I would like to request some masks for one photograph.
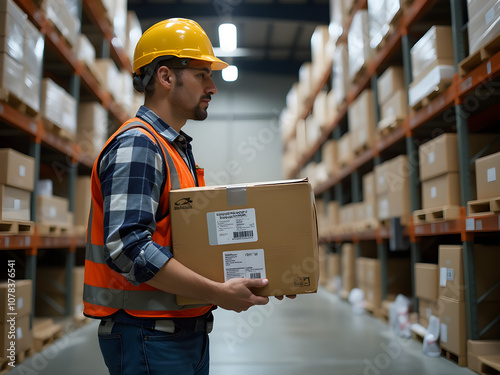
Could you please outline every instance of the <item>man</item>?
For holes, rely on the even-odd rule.
[[[155,374],[169,375],[208,374],[209,363],[208,346],[208,334],[211,329],[212,317],[211,311],[217,306],[239,312],[252,306],[266,304],[269,298],[254,295],[250,289],[267,285],[266,279],[233,279],[223,283],[208,280],[179,263],[172,255],[168,195],[170,190],[204,185],[203,170],[196,165],[191,150],[190,137],[180,130],[188,119],[205,120],[211,97],[218,92],[211,78],[212,70],[221,70],[228,65],[215,57],[211,43],[203,30],[196,22],[185,19],[170,19],[158,23],[146,31],[137,44],[134,57],[134,87],[145,94],[145,105],[140,108],[135,118],[128,121],[109,139],[95,162],[91,176],[92,204],[88,227],[85,270],[84,315],[101,320],[98,341],[110,374],[150,375]],[[182,295],[204,300],[207,304],[184,306],[177,305],[175,295]]]

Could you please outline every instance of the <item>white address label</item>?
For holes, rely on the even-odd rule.
[[[247,209],[233,210],[207,213],[207,221],[210,245],[219,245],[256,242],[258,239],[255,212],[254,208]]]
[[[223,253],[224,271],[225,281],[235,278],[250,278],[254,279],[259,278],[266,278],[264,250],[262,249],[254,249],[250,250],[226,251]]]

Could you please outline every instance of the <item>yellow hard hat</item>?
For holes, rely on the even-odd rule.
[[[157,23],[145,31],[136,46],[134,54],[133,69],[136,74],[141,74],[140,69],[150,63],[155,59],[162,56],[175,56],[179,58],[185,58],[212,62],[211,68],[214,70],[220,70],[226,68],[228,64],[217,58],[214,53],[212,45],[207,35],[197,22],[188,19],[178,18],[172,18]]]

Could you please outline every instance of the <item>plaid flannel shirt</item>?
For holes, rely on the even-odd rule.
[[[117,136],[103,153],[98,170],[104,206],[104,229],[105,254],[108,265],[114,270],[122,274],[131,284],[138,285],[151,279],[173,255],[169,250],[152,241],[152,235],[156,228],[156,216],[161,194],[161,189],[166,179],[167,168],[164,162],[160,146],[155,144],[145,135],[137,129],[131,129]],[[169,126],[152,111],[142,105],[136,116],[149,123],[166,139],[175,146],[188,165],[194,165],[194,159],[188,157],[183,148],[190,147],[191,138],[183,132],[179,133]]]

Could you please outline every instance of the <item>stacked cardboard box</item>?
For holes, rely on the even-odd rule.
[[[395,17],[402,11],[402,7],[406,2],[406,0],[368,0],[368,7],[370,31],[370,42],[371,48],[377,48],[388,35],[391,28],[391,24],[395,21]]]
[[[409,168],[408,156],[404,155],[400,155],[383,163],[375,166],[375,173],[377,200],[377,211],[379,220],[385,220],[396,217],[401,218],[401,222],[406,222],[410,214]]]
[[[352,243],[343,243],[341,250],[341,279],[342,277],[341,296],[346,299],[350,292],[356,285],[356,275],[355,256],[355,252],[354,247]]]
[[[80,29],[80,21],[76,15],[72,14],[71,10],[68,6],[70,2],[68,1],[62,2],[58,0],[37,0],[41,9],[43,10],[46,17],[50,22],[61,34],[71,47],[77,45],[78,36]]]
[[[332,90],[336,95],[336,100],[338,104],[343,103],[346,99],[350,87],[348,71],[349,71],[349,58],[347,46],[344,44],[339,44],[336,48],[333,55],[332,76]]]
[[[321,150],[322,156],[322,160],[325,164],[327,172],[328,177],[334,177],[338,172],[338,165],[337,160],[338,156],[337,151],[337,141],[333,139],[329,139],[322,145]]]
[[[376,259],[364,257],[358,257],[356,260],[356,274],[358,283],[357,284],[358,288],[363,289],[367,310],[373,311],[381,305],[381,274],[380,261]]]
[[[90,102],[88,103],[80,102],[78,112],[77,139],[78,144],[82,152],[95,159],[107,140],[107,129],[108,117],[107,112],[101,104],[97,102]]]
[[[364,216],[364,220],[372,226],[377,226],[378,221],[377,216],[377,206],[376,181],[376,177],[374,171],[367,173],[363,176],[362,181],[363,199],[365,212]]]
[[[358,152],[373,146],[375,139],[375,130],[376,126],[375,121],[375,104],[372,89],[364,89],[361,93],[353,102],[348,111],[348,119],[349,131],[352,135],[352,140],[351,145],[354,152]]]
[[[50,131],[52,131],[54,126],[65,131],[65,135],[74,137],[76,135],[77,125],[77,104],[75,99],[63,88],[49,78],[44,78],[42,81],[41,112],[46,128]]]
[[[473,54],[483,46],[487,44],[494,39],[500,34],[500,1],[496,0],[469,0],[468,5],[469,21],[468,26],[469,54]]]
[[[436,91],[436,87],[443,89],[450,84],[455,73],[453,55],[453,44],[451,27],[447,26],[432,26],[428,31],[411,49],[411,56],[413,81],[409,86],[408,94],[410,107],[416,107],[424,99]]]
[[[27,20],[27,15],[11,0],[7,0],[0,3],[0,88],[6,89],[8,93],[12,95],[27,105],[32,110],[36,112],[40,111],[40,90],[42,75],[42,62],[44,47],[44,39],[42,35],[34,25]],[[3,92],[2,96],[7,100],[7,95]]]
[[[495,198],[500,196],[500,152],[476,159],[475,163],[476,169],[476,180],[477,196],[479,200],[482,199]]]
[[[326,288],[333,293],[340,293],[341,280],[340,259],[340,255],[336,253],[327,253],[326,256],[327,280]]]
[[[330,38],[332,42],[336,43],[343,32],[345,26],[347,22],[349,13],[345,5],[343,0],[330,0],[330,19],[329,30]]]
[[[142,28],[139,20],[136,13],[133,11],[127,11],[127,36],[125,46],[125,50],[130,60],[131,61],[135,60],[133,58],[136,45],[142,35]]]
[[[331,67],[333,56],[333,52],[335,47],[332,41],[330,41],[328,26],[324,25],[318,25],[315,29],[311,37],[311,57],[313,80],[317,86],[324,76]]]
[[[12,149],[0,149],[0,163],[3,167],[0,171],[0,204],[1,212],[0,221],[27,221],[31,220],[31,193],[34,189],[34,175],[35,159]]]
[[[440,346],[460,358],[466,357],[466,344],[467,340],[466,323],[465,292],[465,288],[463,264],[463,255],[462,246],[456,245],[441,245],[439,248],[439,316],[441,324],[440,329]]]
[[[381,115],[381,119],[378,124],[378,129],[382,130],[396,125],[407,117],[408,113],[408,96],[404,81],[403,69],[399,66],[391,66],[380,76],[377,82],[378,93],[378,97]]]
[[[373,50],[370,46],[370,36],[369,29],[368,10],[358,10],[353,17],[348,33],[348,46],[349,66],[348,75],[351,82],[354,82],[359,73],[366,67],[373,54]]]
[[[342,168],[350,164],[354,158],[354,153],[352,145],[353,139],[351,132],[346,132],[337,142],[337,158],[338,168]]]
[[[32,307],[32,280],[21,280],[17,279],[15,282],[15,291],[9,290],[13,287],[7,282],[0,282],[0,349],[2,353],[2,357],[8,357],[11,362],[10,356],[14,357],[20,353],[24,353],[32,347],[33,340],[30,325],[30,318]]]
[[[67,198],[57,196],[53,194],[53,184],[52,180],[47,179],[45,180],[39,180],[37,187],[37,197],[36,208],[37,212],[36,219],[37,230],[40,235],[58,235],[58,236],[71,234],[74,220],[73,213],[69,211],[69,202]]]
[[[438,302],[439,292],[439,268],[437,264],[420,263],[416,263],[414,267],[415,281],[415,295],[419,301],[419,322],[424,328],[428,327],[430,315],[439,316]]]

